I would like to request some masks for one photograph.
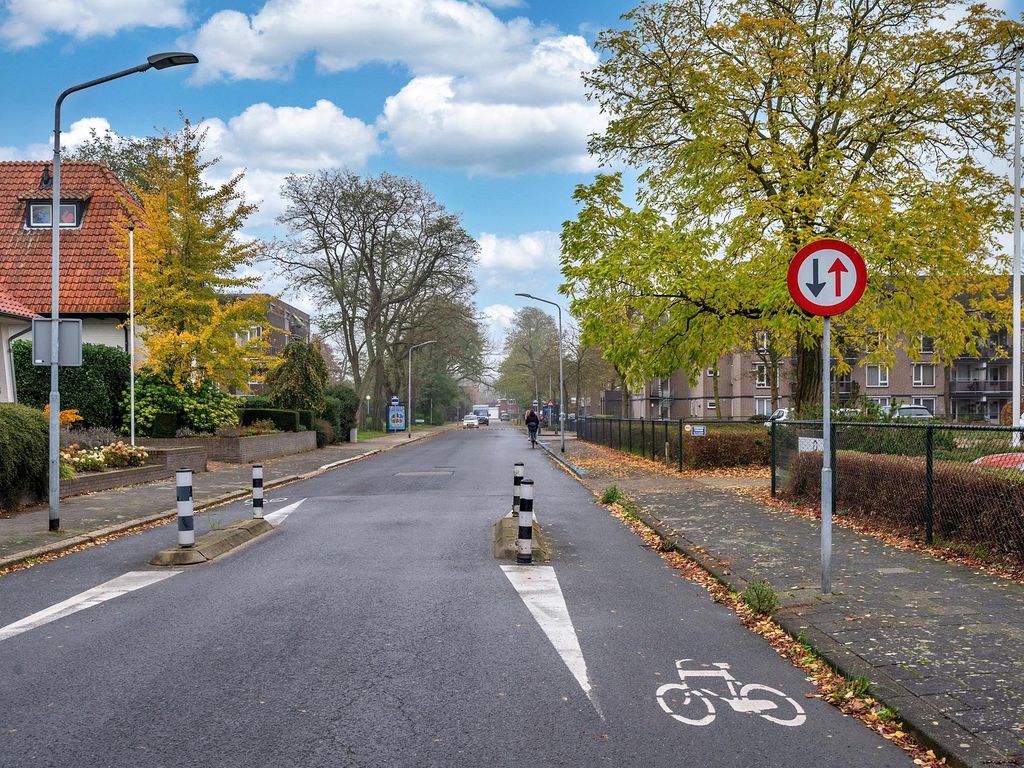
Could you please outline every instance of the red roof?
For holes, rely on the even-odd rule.
[[[5,293],[0,290],[0,316],[7,316],[28,319],[38,316],[34,312],[18,302]]]
[[[80,228],[62,228],[60,238],[60,312],[65,313],[103,313],[126,314],[127,298],[120,295],[114,284],[125,272],[117,255],[127,241],[126,212],[138,205],[110,170],[99,162],[61,162],[61,199],[66,202],[73,200],[87,201]],[[29,310],[50,315],[51,229],[26,227],[26,207],[30,201],[49,202],[53,189],[40,188],[44,170],[50,170],[51,163],[44,161],[0,162],[0,289]]]

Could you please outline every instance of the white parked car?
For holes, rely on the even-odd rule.
[[[480,425],[478,416],[473,413],[468,413],[462,421],[462,429],[471,428],[477,429]]]
[[[896,408],[882,406],[882,412],[894,418],[905,419],[934,419],[933,415],[926,407],[918,405],[901,405]]]

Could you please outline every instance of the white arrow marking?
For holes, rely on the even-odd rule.
[[[180,570],[138,571],[130,572],[88,590],[6,626],[0,628],[0,641],[4,640],[72,614],[178,574]]]
[[[301,499],[271,513],[265,514],[264,519],[274,526],[278,526],[293,512],[307,499]]]
[[[604,717],[588,677],[585,660],[554,570],[551,566],[523,565],[501,565],[502,569],[519,594],[521,598],[589,699],[603,721]]]

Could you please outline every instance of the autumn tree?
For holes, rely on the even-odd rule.
[[[322,411],[327,387],[330,382],[328,370],[324,357],[318,344],[292,341],[285,347],[280,364],[271,369],[266,377],[266,387],[268,396],[275,407],[287,409],[302,409],[313,410],[318,414]]]
[[[496,389],[514,396],[523,405],[535,400],[542,401],[542,391],[559,401],[554,389],[550,389],[547,382],[553,379],[555,389],[558,385],[558,328],[556,322],[549,314],[536,307],[525,307],[516,311],[503,346],[503,358],[499,366],[499,375],[494,385]]]
[[[397,356],[404,354],[409,338],[419,333],[437,300],[467,305],[474,290],[471,272],[479,245],[464,229],[457,214],[449,213],[418,180],[385,174],[366,178],[341,170],[324,170],[315,174],[289,176],[281,190],[288,206],[277,221],[288,229],[289,238],[273,250],[272,258],[297,286],[309,290],[318,302],[323,330],[339,338],[359,399],[370,393],[379,414],[386,394],[399,392]]]
[[[819,237],[837,237],[853,243],[865,257],[871,277],[863,300],[834,324],[837,344],[857,348],[879,362],[893,362],[896,348],[922,334],[933,337],[938,360],[970,353],[987,337],[991,313],[1005,287],[1005,256],[992,247],[1006,223],[1006,181],[989,168],[990,158],[1007,155],[1006,129],[1011,113],[1011,91],[1005,72],[1019,28],[988,6],[926,0],[696,0],[684,3],[645,3],[624,17],[629,27],[601,35],[602,64],[585,76],[590,93],[610,119],[606,130],[592,139],[591,151],[603,160],[628,164],[640,169],[636,205],[625,201],[620,177],[603,175],[575,192],[581,212],[562,229],[564,288],[589,340],[597,342],[633,385],[681,367],[692,376],[730,350],[748,346],[758,328],[795,346],[798,408],[820,393],[820,320],[798,311],[788,295],[785,278],[788,263],[802,245]]]
[[[209,382],[246,391],[248,381],[270,362],[262,338],[249,339],[248,329],[264,322],[268,296],[231,297],[230,292],[255,286],[257,278],[237,276],[238,270],[251,264],[263,251],[261,242],[239,237],[239,230],[257,207],[244,201],[238,187],[242,179],[241,173],[222,185],[211,185],[203,176],[218,161],[202,158],[205,133],[186,120],[182,130],[164,135],[160,151],[148,154],[144,185],[134,188],[143,209],[135,234],[135,273],[136,319],[146,350],[145,364],[181,388]],[[127,249],[121,254],[127,264]]]

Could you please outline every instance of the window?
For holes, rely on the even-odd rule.
[[[880,406],[884,407],[888,407],[890,404],[890,399],[887,395],[883,397],[870,397],[869,400],[874,403]]]
[[[920,387],[935,387],[935,366],[932,364],[927,364],[915,363],[913,366],[913,386]]]
[[[716,401],[714,400],[708,400],[706,404],[707,410],[710,412],[715,410],[716,408]]]
[[[771,397],[754,397],[755,415],[764,416],[768,416],[772,413],[771,402]]]
[[[934,353],[934,340],[932,337],[924,336],[920,336],[920,352],[923,354],[929,354]]]
[[[912,400],[912,405],[925,407],[933,416],[935,412],[935,398],[931,397],[914,397]]]
[[[717,369],[712,367],[708,367],[710,368],[707,368],[706,375],[709,377],[716,377],[718,374]]]
[[[767,331],[758,331],[756,334],[756,338],[757,350],[763,353],[768,351],[768,335]]]
[[[30,228],[43,228],[52,226],[51,214],[52,210],[52,203],[30,203],[28,207],[28,216],[27,223]],[[60,203],[60,227],[75,227],[79,225],[79,205],[75,203]]]
[[[887,366],[869,365],[865,366],[866,374],[866,387],[887,387],[889,384],[889,370]]]
[[[852,391],[853,382],[852,379],[852,373],[848,371],[842,374],[837,374],[835,379],[836,385],[836,389],[838,392],[847,393]]]

